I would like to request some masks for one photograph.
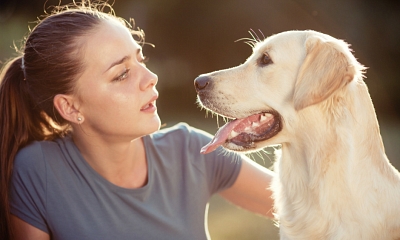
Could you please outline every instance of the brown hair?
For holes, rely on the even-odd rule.
[[[132,34],[139,37],[138,42],[144,42],[144,33],[140,30],[133,30],[131,24],[123,19],[115,16],[114,9],[106,2],[83,1],[67,5],[54,7],[53,11],[42,18],[32,30],[25,40],[21,50],[17,50],[20,56],[10,60],[3,68],[0,75],[0,191],[0,239],[9,239],[12,233],[10,223],[9,190],[14,158],[20,149],[33,141],[49,140],[64,136],[69,129],[69,123],[60,116],[53,106],[53,98],[58,94],[68,94],[73,93],[76,80],[83,71],[83,64],[79,53],[83,46],[80,38],[85,37],[98,26],[103,19],[109,19],[113,18],[118,20],[131,30]]]

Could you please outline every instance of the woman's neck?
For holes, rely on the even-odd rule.
[[[93,137],[87,135],[83,136],[78,133],[72,136],[73,140],[84,158],[91,167],[104,178],[115,185],[125,188],[139,188],[144,186],[147,182],[148,169],[147,166],[146,155],[142,138],[137,138],[131,141],[109,141],[105,138]]]

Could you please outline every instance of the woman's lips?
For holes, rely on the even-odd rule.
[[[153,102],[148,104],[141,109],[142,112],[152,112],[156,110],[156,108],[155,101]]]
[[[156,105],[156,101],[158,97],[158,95],[155,95],[151,100],[140,109],[143,112],[155,112],[157,108]]]

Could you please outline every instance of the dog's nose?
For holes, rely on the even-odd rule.
[[[208,81],[210,81],[209,77],[202,75],[204,76],[200,76],[198,77],[194,80],[194,84],[196,91],[197,92],[198,92],[204,89],[208,86],[210,82]]]

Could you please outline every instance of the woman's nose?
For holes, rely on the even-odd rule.
[[[158,76],[154,73],[150,71],[150,70],[146,68],[147,71],[145,75],[141,84],[141,89],[144,90],[150,87],[154,87],[157,84],[158,80]]]

